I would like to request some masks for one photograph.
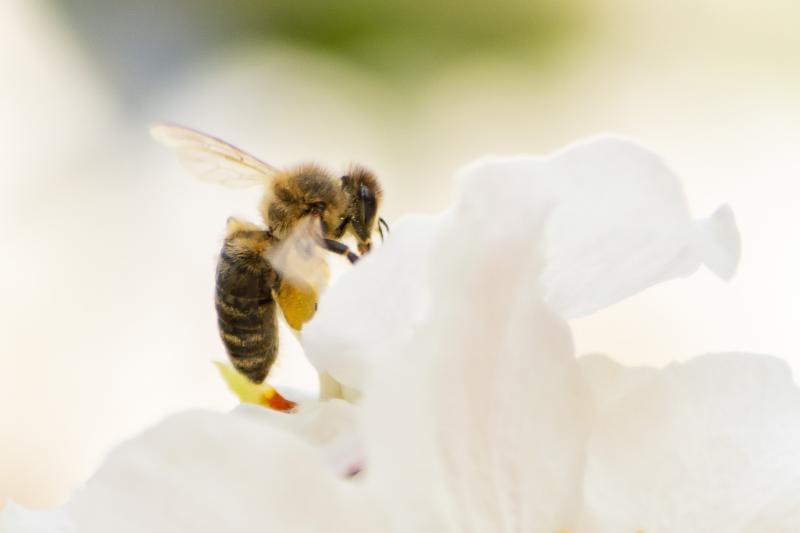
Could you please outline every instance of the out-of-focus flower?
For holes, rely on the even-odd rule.
[[[691,221],[677,180],[658,158],[630,142],[606,138],[583,143],[547,159],[525,158],[486,161],[466,169],[461,203],[441,216],[410,218],[396,226],[386,246],[364,260],[330,289],[307,333],[306,347],[318,368],[364,394],[358,407],[339,400],[302,404],[294,416],[248,406],[227,415],[204,412],[180,413],[118,448],[66,509],[77,532],[181,531],[208,532],[244,528],[271,531],[507,531],[601,533],[788,532],[800,529],[800,394],[784,364],[770,357],[740,354],[708,355],[662,369],[626,368],[601,355],[575,359],[566,318],[596,311],[659,281],[692,273],[702,262],[724,278],[733,274],[738,257],[738,237],[730,210],[723,208],[706,220]]]

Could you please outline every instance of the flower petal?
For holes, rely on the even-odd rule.
[[[288,414],[247,404],[243,404],[236,408],[236,414],[247,417],[255,422],[292,433],[316,448],[323,459],[332,471],[342,476],[346,476],[360,469],[363,461],[363,453],[358,436],[358,424],[356,406],[346,401],[333,399],[325,402],[308,402],[300,405],[294,413]]]
[[[342,384],[357,389],[362,389],[370,369],[375,346],[397,342],[412,334],[415,326],[423,320],[429,303],[426,288],[426,271],[434,243],[446,221],[445,215],[433,216],[416,215],[408,217],[393,225],[391,236],[384,245],[360,260],[356,267],[342,275],[322,297],[315,318],[305,328],[302,339],[303,347],[310,361],[320,372],[326,371]]]
[[[67,512],[63,509],[57,509],[45,511],[32,511],[19,506],[10,500],[0,512],[0,533],[72,533],[76,531],[74,525]]]
[[[652,379],[658,374],[659,370],[651,367],[633,367],[623,366],[610,358],[599,354],[584,355],[578,359],[582,385],[588,397],[593,413],[593,418],[599,416],[611,406],[640,386],[648,380]]]
[[[739,258],[739,237],[730,207],[723,206],[708,220],[692,221],[679,180],[660,157],[633,142],[613,137],[600,137],[573,145],[547,159],[527,156],[483,160],[461,172],[468,176],[527,176],[534,187],[555,198],[546,233],[546,264],[543,279],[547,302],[565,318],[574,318],[595,312],[662,281],[691,274],[704,262],[723,279],[732,276]]]
[[[406,363],[399,359],[377,368],[374,385],[366,390],[364,405],[367,415],[364,428],[367,456],[366,482],[376,501],[388,502],[386,511],[392,513],[395,530],[430,532],[459,531],[521,531],[552,533],[569,526],[578,507],[586,423],[571,363],[568,334],[558,319],[541,307],[515,320],[507,339],[487,343],[483,334],[490,328],[457,322],[448,325],[464,332],[457,341],[444,340],[434,328],[422,330],[420,342],[405,347],[430,360],[412,358]]]
[[[640,382],[608,405],[590,439],[584,489],[584,508],[579,531],[598,533],[625,531],[704,533],[710,531],[782,531],[800,531],[800,455],[800,394],[785,364],[776,359],[755,355],[721,354],[696,358],[684,364],[673,364],[648,378],[640,376],[627,383]]]
[[[401,343],[374,346],[381,364],[376,366],[364,394],[365,419],[363,428],[367,457],[366,482],[376,501],[387,502],[386,509],[393,517],[392,525],[396,531],[524,531],[553,533],[569,524],[578,501],[585,427],[570,336],[565,323],[546,308],[536,285],[542,266],[536,245],[547,211],[540,203],[548,200],[511,188],[471,189],[457,209],[448,215],[448,227],[434,247],[436,252],[428,273],[431,304],[424,322]],[[513,196],[518,201],[488,217],[487,210]]]
[[[252,413],[219,414],[208,412],[188,412],[171,417],[159,425],[114,450],[104,465],[83,490],[78,492],[69,506],[80,533],[188,531],[196,533],[261,528],[268,531],[375,530],[365,524],[371,507],[361,504],[353,489],[328,469],[315,449],[298,437],[253,420]]]

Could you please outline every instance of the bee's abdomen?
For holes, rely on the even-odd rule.
[[[220,335],[230,359],[235,368],[253,382],[260,383],[264,381],[277,355],[277,327],[272,289],[274,274],[268,263],[255,253],[252,257],[245,255],[231,255],[226,251],[227,243],[221,254],[218,265],[215,304],[217,312]]]

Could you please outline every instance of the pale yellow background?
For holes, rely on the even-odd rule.
[[[386,216],[390,221],[412,211],[435,211],[448,205],[456,193],[450,176],[459,166],[485,154],[546,153],[589,133],[612,131],[637,138],[664,155],[683,178],[691,207],[697,215],[708,215],[720,202],[732,203],[741,229],[744,255],[738,276],[726,285],[703,271],[689,280],[664,284],[574,326],[578,353],[601,351],[630,363],[659,365],[709,351],[746,350],[780,355],[799,371],[798,326],[800,147],[800,4],[790,0],[752,2],[714,0],[655,2],[608,0],[585,3],[591,23],[554,64],[529,68],[482,51],[398,89],[332,57],[286,46],[243,43],[220,50],[201,64],[156,81],[144,111],[126,112],[71,28],[44,3],[12,0],[0,3],[0,143],[0,296],[0,502],[9,497],[31,506],[57,505],[91,472],[111,446],[176,410],[192,407],[227,409],[235,404],[208,361],[222,357],[212,304],[214,259],[227,215],[255,216],[256,191],[227,191],[193,181],[145,132],[152,119],[174,120],[217,134],[278,165],[311,158],[336,168],[358,159],[378,170],[386,187]],[[282,335],[287,351],[275,374],[278,382],[308,389],[315,379],[290,335]]]

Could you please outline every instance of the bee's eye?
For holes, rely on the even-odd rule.
[[[326,204],[322,202],[317,202],[312,204],[311,205],[310,207],[312,211],[313,211],[321,213],[325,211],[326,207]]]
[[[361,216],[364,223],[369,225],[374,218],[376,213],[376,207],[377,209],[375,198],[372,192],[365,186],[361,185],[360,189],[361,209]]]

